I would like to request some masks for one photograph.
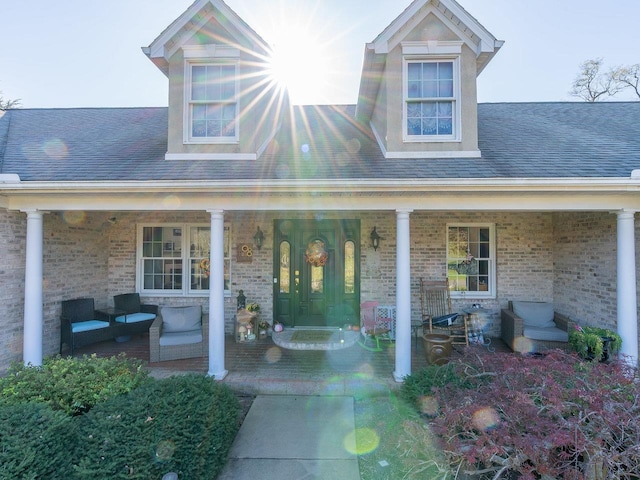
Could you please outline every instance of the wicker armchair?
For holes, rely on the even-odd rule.
[[[203,319],[202,308],[199,306],[162,307],[159,314],[153,322],[149,330],[150,354],[150,362],[157,362],[205,356],[208,340],[208,322]]]
[[[543,352],[547,350],[558,348],[564,350],[569,350],[568,337],[568,333],[575,323],[568,317],[553,311],[553,307],[550,306],[553,318],[553,326],[531,328],[531,324],[527,325],[526,321],[514,312],[514,302],[509,301],[508,309],[501,309],[501,336],[506,345],[510,347],[514,352],[523,353]],[[522,303],[539,304],[544,307],[544,302],[519,302]],[[549,338],[557,338],[558,335],[565,337],[561,340],[552,340]],[[548,328],[548,335],[543,331]]]
[[[60,354],[62,353],[62,348],[63,344],[67,344],[70,349],[70,355],[73,356],[75,348],[86,345],[112,339],[114,338],[114,330],[108,319],[95,310],[94,302],[94,298],[82,298],[62,301],[61,323]]]

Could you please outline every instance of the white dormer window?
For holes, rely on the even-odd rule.
[[[405,90],[404,99],[404,141],[458,141],[460,137],[460,101],[459,62],[457,58],[449,59],[422,59],[418,60],[406,59],[404,65]]]
[[[188,81],[186,94],[188,119],[185,130],[185,140],[189,143],[229,143],[238,141],[238,131],[237,68],[236,63],[187,63],[187,69]]]

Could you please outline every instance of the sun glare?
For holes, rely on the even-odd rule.
[[[327,93],[329,86],[328,76],[331,66],[326,47],[308,31],[299,27],[289,27],[276,33],[272,41],[273,55],[271,61],[271,75],[274,81],[280,85],[288,88],[292,104],[319,104],[326,103]]]

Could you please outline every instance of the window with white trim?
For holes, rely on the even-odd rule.
[[[405,60],[405,94],[404,111],[405,125],[404,136],[405,140],[428,141],[436,140],[443,141],[450,141],[457,140],[459,136],[459,63],[457,59],[435,59],[431,60]]]
[[[217,143],[237,141],[238,133],[237,66],[235,62],[208,63],[189,63],[187,65],[188,90],[187,94],[188,128],[187,141],[195,143]]]
[[[210,226],[197,224],[163,224],[159,225],[142,225],[138,226],[137,271],[137,283],[140,293],[162,295],[208,295],[209,289],[211,241]],[[224,225],[224,285],[225,293],[230,293],[230,228]]]
[[[495,297],[496,274],[495,261],[495,226],[491,224],[448,224],[447,229],[447,275],[453,297],[471,296],[476,297]]]

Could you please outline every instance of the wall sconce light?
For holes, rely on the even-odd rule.
[[[372,231],[370,235],[371,241],[371,243],[373,247],[376,251],[380,244],[380,241],[384,239],[378,234],[376,230],[376,226],[374,226]]]
[[[253,237],[254,242],[259,251],[261,249],[264,239],[264,233],[261,231],[259,225],[256,232]]]

